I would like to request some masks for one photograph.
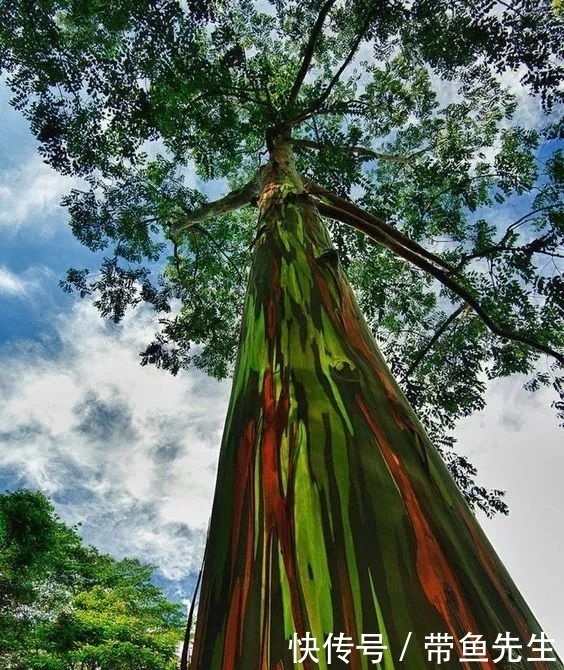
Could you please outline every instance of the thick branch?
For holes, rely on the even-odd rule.
[[[564,366],[564,355],[550,347],[538,342],[522,333],[516,332],[495,322],[484,309],[476,298],[465,288],[452,278],[450,271],[447,272],[407,247],[400,244],[385,234],[379,226],[375,226],[365,217],[356,215],[349,211],[342,210],[330,203],[322,202],[317,205],[320,213],[352,227],[366,234],[377,242],[385,246],[405,259],[432,276],[467,303],[482,320],[489,330],[499,337],[523,344],[532,349],[551,356]]]
[[[234,211],[257,200],[259,193],[258,181],[259,173],[257,173],[253,179],[244,186],[231,192],[227,195],[216,201],[205,203],[195,210],[187,212],[177,220],[171,231],[172,235],[192,226],[195,223]]]
[[[304,50],[301,65],[290,93],[288,101],[289,106],[293,105],[296,101],[301,87],[306,76],[311,63],[317,42],[322,30],[324,21],[327,15],[337,0],[328,0],[323,6],[312,29],[308,42]]]
[[[412,156],[404,156],[394,155],[377,152],[367,148],[359,146],[337,146],[329,144],[325,144],[306,139],[296,138],[292,138],[291,141],[294,146],[307,148],[320,151],[327,147],[333,148],[343,152],[349,153],[360,158],[364,157],[368,160],[374,159],[384,161],[394,162],[404,164],[408,164]]]
[[[379,235],[382,239],[389,240],[389,243],[383,242],[388,248],[397,247],[405,248],[429,262],[450,272],[454,272],[453,266],[436,255],[426,250],[420,245],[396,229],[380,220],[373,215],[315,183],[303,178],[304,183],[311,194],[318,196],[338,210],[350,214],[356,218],[363,221],[363,225],[373,234]]]
[[[369,27],[379,3],[375,3],[375,8],[369,14],[352,45],[347,56],[323,92],[307,109],[290,122],[293,126],[315,113],[328,98],[346,68],[350,63],[355,54]]]

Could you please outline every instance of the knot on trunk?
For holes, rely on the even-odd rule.
[[[330,372],[332,377],[341,381],[350,382],[360,382],[360,374],[357,368],[349,360],[341,359],[333,362],[330,366]]]

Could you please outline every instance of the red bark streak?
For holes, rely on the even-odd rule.
[[[378,443],[382,454],[400,490],[414,530],[416,542],[416,567],[420,582],[427,598],[440,614],[452,633],[460,655],[462,656],[462,649],[459,643],[460,634],[471,633],[478,634],[479,630],[472,614],[467,606],[459,584],[451,568],[432,531],[420,505],[407,474],[403,470],[399,460],[376,425],[362,397],[357,395],[357,403]],[[481,664],[481,668],[489,668],[495,670],[496,666],[489,657],[486,663]],[[474,667],[464,662],[463,666],[469,669]],[[451,611],[454,605],[455,621]]]
[[[238,576],[233,583],[233,576],[236,572],[237,549],[241,536],[242,520],[243,511],[247,512],[245,556],[244,562],[245,566],[251,566],[254,537],[254,510],[252,472],[252,463],[254,454],[255,438],[255,429],[254,421],[250,421],[247,425],[246,431],[238,449],[236,467],[237,479],[242,485],[236,488],[233,504],[233,523],[231,537],[231,576],[233,587],[229,590],[232,594],[227,621],[226,634],[224,644],[224,668],[233,667],[234,654],[239,654],[241,649],[244,630],[243,625],[248,597],[251,573],[250,569],[245,569],[242,576]],[[245,495],[249,495],[249,504],[245,506],[244,501]]]
[[[254,454],[255,440],[255,421],[250,421],[247,425],[244,437],[241,441],[237,451],[236,472],[236,480],[241,485],[236,487],[234,494],[233,508],[234,514],[231,535],[231,550],[232,562],[231,569],[234,569],[233,559],[235,559],[237,547],[239,543],[242,523],[242,514],[244,507],[244,498],[247,493],[251,499],[250,507],[253,512],[253,502],[252,500],[254,489],[252,485],[252,466]],[[253,528],[251,524],[251,537]]]
[[[236,642],[238,637],[238,630],[241,623],[241,585],[239,580],[237,579],[232,589],[232,594],[230,610],[227,620],[226,632],[224,642],[224,646],[222,666],[225,670],[231,669],[235,667],[235,662],[237,654],[237,646]]]
[[[274,377],[271,367],[266,372],[263,385],[264,416],[261,451],[262,462],[263,495],[265,514],[265,533],[269,533],[277,524],[276,524],[284,515],[284,499],[281,492],[279,451],[281,437],[286,425],[289,408],[289,401],[286,386],[282,389],[278,403],[275,398]]]
[[[248,511],[248,519],[244,562],[245,568],[243,573],[243,577],[241,599],[241,618],[244,617],[247,607],[251,577],[251,572],[250,567],[253,562],[253,551],[255,531],[254,526],[254,508],[252,480],[250,480],[249,489],[250,503]],[[244,628],[240,624],[239,635],[239,650],[242,648]]]
[[[271,573],[272,551],[272,535],[271,535],[263,558],[265,570],[263,581],[265,591],[265,595],[263,603],[263,609],[264,607],[261,635],[261,649],[260,670],[269,670],[269,661],[268,657],[269,653],[270,627],[270,613],[271,605],[270,601],[271,595]]]
[[[287,381],[283,382],[278,402],[275,397],[274,378],[273,370],[269,368],[265,375],[263,386],[264,423],[261,448],[264,515],[264,546],[268,561],[274,558],[266,552],[272,552],[271,532],[278,541],[283,560],[290,591],[291,608],[296,632],[299,637],[304,637],[306,632],[297,584],[296,558],[291,500],[285,497],[282,490],[280,459],[280,446],[284,431],[287,429],[289,409],[290,405]],[[312,660],[307,658],[304,662],[304,670],[310,670]]]

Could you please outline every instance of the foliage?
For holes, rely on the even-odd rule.
[[[142,362],[159,364],[175,373],[192,363],[221,378],[232,370],[251,247],[256,236],[252,210],[218,214],[203,224],[189,218],[204,202],[206,189],[243,186],[259,168],[274,134],[290,134],[301,174],[344,200],[353,202],[427,251],[432,267],[343,225],[333,206],[330,229],[365,314],[393,370],[470,501],[488,513],[507,510],[498,493],[474,485],[472,465],[449,450],[455,420],[483,407],[486,380],[522,372],[530,390],[552,383],[562,399],[563,303],[561,264],[563,248],[561,127],[555,113],[538,128],[522,127],[514,117],[518,102],[503,82],[509,76],[538,97],[546,113],[559,108],[563,29],[557,2],[528,0],[467,2],[434,0],[370,2],[228,2],[92,2],[3,0],[0,18],[0,64],[14,93],[13,105],[27,116],[45,160],[60,172],[84,178],[84,185],[65,197],[75,235],[90,249],[107,253],[98,275],[72,269],[63,287],[93,297],[102,314],[118,321],[127,307],[146,300],[162,315],[160,331],[142,354]],[[556,353],[545,365],[540,357],[549,352]]]
[[[102,670],[117,670],[133,667],[148,670],[172,670],[176,663],[176,650],[182,637],[183,614],[179,605],[168,602],[158,588],[150,583],[152,569],[132,559],[116,560],[83,545],[77,531],[59,520],[51,503],[41,493],[22,490],[0,494],[0,627],[3,633],[0,642],[0,657],[3,667],[9,669],[57,670],[78,668]]]

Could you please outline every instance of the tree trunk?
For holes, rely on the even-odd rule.
[[[244,312],[238,360],[220,457],[217,484],[207,547],[191,670],[288,670],[292,668],[409,669],[435,667],[437,656],[429,663],[425,636],[439,633],[453,636],[450,661],[443,656],[442,668],[563,668],[561,662],[524,661],[534,655],[527,644],[541,630],[486,538],[388,370],[361,315],[319,215],[295,171],[290,146],[281,139],[273,145],[259,200],[259,229]],[[498,633],[519,637],[521,662],[493,661],[502,652],[492,648]],[[464,660],[461,639],[468,633],[482,635],[488,650],[481,665]],[[380,665],[360,647],[363,634],[381,634],[385,648]],[[319,648],[300,662],[294,659],[295,635],[303,640],[308,632]],[[329,634],[346,636],[353,645],[345,663],[342,650],[322,648]],[[307,653],[303,643],[296,659]],[[403,660],[399,660],[410,633]]]

